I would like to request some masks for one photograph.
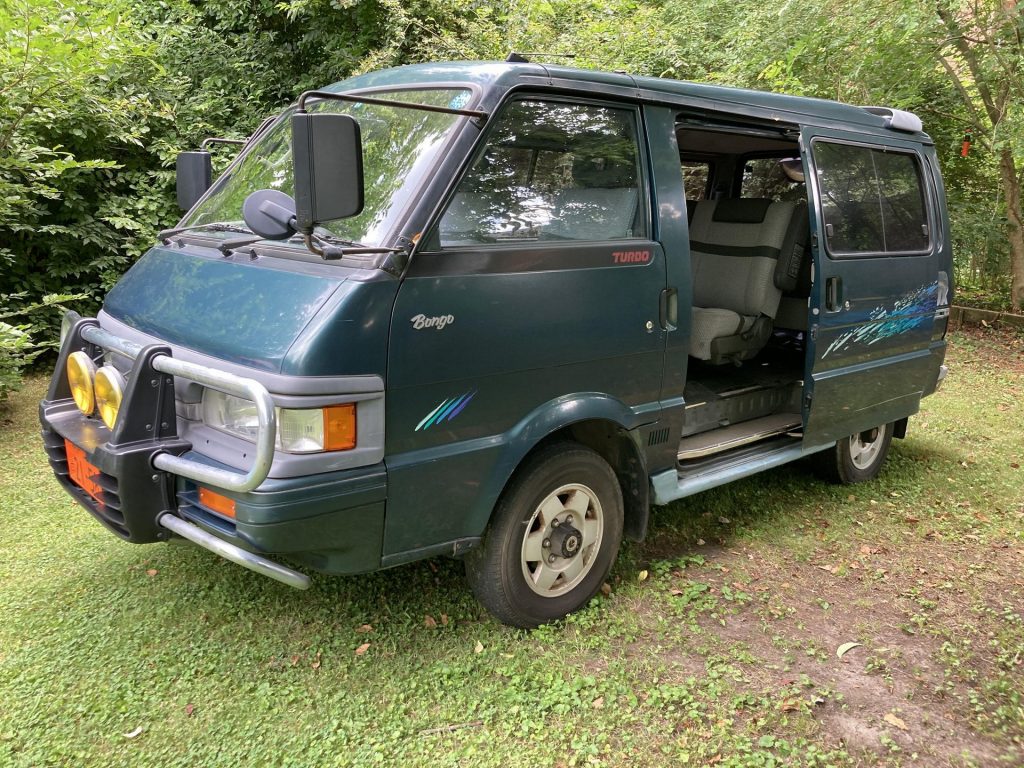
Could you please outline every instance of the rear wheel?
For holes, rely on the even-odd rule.
[[[467,578],[477,599],[502,622],[525,629],[559,619],[584,606],[600,588],[612,566],[622,538],[623,506],[620,486],[610,466],[596,452],[574,443],[559,443],[540,450],[519,469],[502,496],[481,545],[469,553],[466,560]]]
[[[834,448],[819,454],[819,468],[826,477],[834,482],[846,484],[870,480],[878,476],[887,456],[893,435],[893,424],[889,423],[857,433],[847,438],[839,440]]]

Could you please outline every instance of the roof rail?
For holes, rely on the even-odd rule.
[[[907,111],[885,107],[871,106],[861,106],[863,110],[886,119],[886,127],[900,131],[914,133],[923,131],[923,124],[920,118],[914,113]]]

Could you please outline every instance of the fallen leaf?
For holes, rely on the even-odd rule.
[[[706,542],[702,538],[698,538],[696,544],[699,546],[704,546]]]
[[[862,646],[857,642],[848,642],[839,646],[836,652],[837,657],[841,659],[846,653],[854,648]]]
[[[424,625],[428,628],[432,629],[437,627],[437,622],[432,616],[428,615],[424,619]]]
[[[442,613],[440,616],[442,626],[447,626],[449,623],[449,616],[446,614]]]
[[[787,698],[782,701],[779,706],[782,711],[800,711],[800,704],[799,699]]]
[[[122,735],[128,739],[133,739],[137,737],[142,734],[144,729],[143,726],[140,726],[135,729]]]
[[[608,582],[602,583],[601,590],[602,594],[606,596],[610,596],[611,592],[611,586]]]
[[[360,656],[364,655],[370,647],[370,643],[364,643],[355,649],[355,655]]]
[[[368,624],[363,624],[355,629],[356,634],[366,634],[374,631],[373,625]]]
[[[474,648],[474,653],[479,654],[483,652],[484,648],[484,647],[480,641],[477,641]]]
[[[727,525],[731,523],[731,519],[724,517],[719,517],[718,520],[720,524]]]
[[[641,570],[638,575],[638,580],[642,582],[643,581],[645,581],[648,577],[648,571],[646,570]]]
[[[595,699],[592,703],[592,709],[603,709],[605,700],[603,696],[599,696],[599,697]]]
[[[311,663],[311,667],[314,671],[321,667],[321,654],[318,652],[316,655],[315,660]]]
[[[908,730],[906,723],[901,718],[890,712],[883,717],[884,721],[904,731]]]
[[[678,589],[674,589],[670,590],[670,595],[673,596],[681,596],[685,593],[682,590]]]
[[[184,711],[186,715],[190,717],[193,713],[195,708],[194,704],[190,703],[185,706]]]
[[[156,569],[151,569],[153,568],[146,570],[146,574],[151,577],[152,577],[158,574],[158,570]]]
[[[290,659],[291,666],[296,666],[300,660],[300,656],[298,655],[293,655]]]

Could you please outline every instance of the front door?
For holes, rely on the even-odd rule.
[[[803,129],[802,138],[805,167],[810,169],[808,189],[814,204],[811,209],[815,269],[811,300],[811,322],[804,404],[805,442],[820,445],[916,413],[924,388],[935,379],[935,360],[929,349],[939,287],[937,257],[940,236],[934,192],[919,145],[904,140],[883,144],[865,135],[833,130]]]
[[[626,409],[657,419],[667,333],[659,321],[659,299],[667,284],[663,248],[652,239],[650,206],[639,109],[633,106],[522,97],[507,104],[489,132],[486,143],[411,262],[394,307],[388,365],[387,424],[389,487],[385,555],[410,551],[478,533],[479,518],[494,499],[481,499],[482,488],[512,467],[498,466],[504,445],[514,440],[539,440],[544,434],[520,436],[518,432],[537,412],[554,413],[580,393],[608,398]]]

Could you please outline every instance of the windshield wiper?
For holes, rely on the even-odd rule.
[[[191,231],[201,231],[234,232],[244,234],[253,234],[250,229],[241,225],[217,222],[168,229],[160,231],[157,236],[158,239],[165,242],[170,238],[178,234]]]

